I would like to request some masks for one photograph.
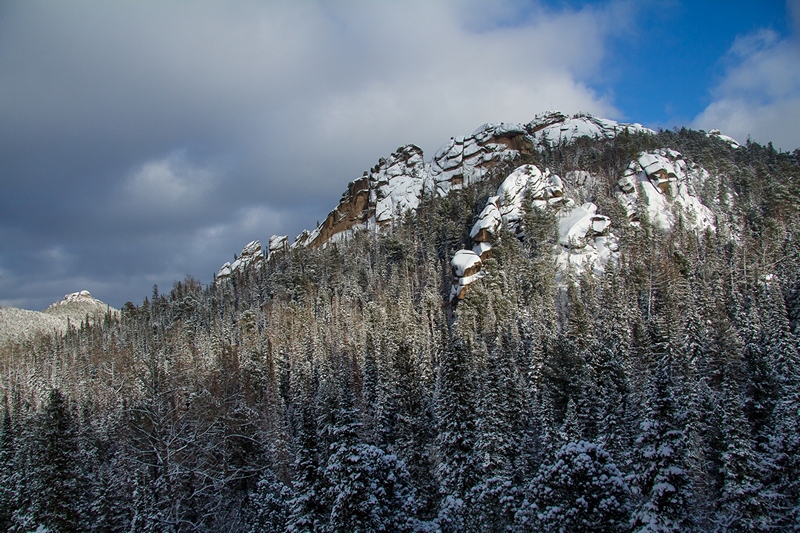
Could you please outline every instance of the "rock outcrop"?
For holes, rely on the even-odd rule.
[[[573,142],[577,137],[610,138],[622,134],[655,134],[637,123],[627,124],[585,114],[570,117],[558,112],[539,114],[528,124],[506,123],[485,124],[468,136],[452,138],[439,149],[429,163],[425,162],[422,150],[414,145],[403,146],[348,185],[337,206],[314,230],[304,230],[291,245],[285,236],[272,236],[269,245],[269,254],[303,246],[320,247],[332,242],[345,242],[358,231],[381,231],[389,227],[404,214],[416,211],[423,195],[443,196],[482,180],[497,166],[533,152],[541,146]],[[617,256],[618,242],[611,230],[610,219],[598,213],[596,205],[587,201],[586,191],[597,185],[597,179],[585,170],[572,170],[565,175],[566,183],[585,192],[569,194],[561,177],[531,165],[522,165],[510,174],[486,204],[472,229],[473,250],[459,256],[458,266],[468,257],[479,270],[477,274],[455,275],[454,297],[463,297],[469,283],[480,275],[480,264],[491,256],[491,243],[503,226],[522,239],[525,231],[520,219],[530,206],[553,211],[557,218],[559,241],[554,250],[554,258],[561,269],[590,267],[598,273]],[[692,228],[714,228],[713,212],[699,200],[695,190],[708,176],[707,171],[688,163],[674,149],[640,153],[618,181],[617,195],[633,224],[646,217],[661,228],[673,227],[677,211]],[[258,242],[254,240],[233,264],[226,263],[216,275],[217,281],[228,278],[237,270],[257,263],[264,258]],[[739,144],[713,129],[708,135],[718,137],[735,148]],[[258,251],[250,254],[247,249],[256,245]]]
[[[597,206],[593,203],[586,203],[580,206],[572,206],[559,210],[556,214],[558,225],[558,244],[554,252],[557,266],[563,271],[568,271],[574,267],[578,269],[589,267],[597,274],[601,273],[610,260],[616,260],[616,253],[619,248],[617,238],[611,231],[611,221],[608,217],[597,214]]]
[[[264,260],[264,256],[260,242],[256,240],[247,244],[242,251],[239,257],[232,263],[226,262],[217,273],[215,277],[215,283],[228,278],[236,272],[242,271],[247,268],[253,266],[258,266]]]
[[[408,211],[415,211],[421,199],[424,179],[427,173],[427,167],[424,162],[422,150],[415,145],[407,145],[399,148],[388,158],[381,158],[376,166],[360,178],[349,183],[337,206],[315,230],[302,232],[295,240],[293,247],[304,246],[319,247],[329,242],[336,242],[348,239],[354,232],[366,229],[375,230],[389,226],[398,217]]]
[[[634,134],[640,133],[651,134],[655,132],[637,123],[628,124],[586,114],[580,114],[570,117],[559,112],[548,112],[539,115],[527,125],[531,136],[538,145],[544,142],[554,145],[561,143],[568,143],[578,137],[612,138],[623,132]]]
[[[636,160],[631,162],[618,182],[617,196],[623,204],[629,217],[633,223],[638,223],[643,217],[647,217],[651,223],[667,230],[676,224],[676,213],[672,206],[679,206],[678,212],[688,227],[701,230],[715,227],[715,217],[713,212],[700,201],[695,189],[709,179],[709,172],[696,165],[688,163],[679,152],[669,149],[662,149],[641,153]]]
[[[274,253],[285,251],[289,248],[288,236],[272,235],[269,240],[268,254],[271,255]]]
[[[465,297],[468,286],[474,281],[483,277],[482,266],[482,262],[478,254],[473,251],[466,250],[457,251],[451,261],[451,267],[454,278],[454,282],[451,289],[450,300],[454,298],[461,300]]]
[[[740,143],[733,138],[729,136],[723,134],[717,129],[713,129],[708,131],[706,135],[710,138],[716,138],[721,140],[726,143],[732,148],[737,149],[741,147]]]
[[[483,179],[490,170],[499,163],[512,160],[522,154],[531,154],[535,146],[524,125],[499,123],[499,124],[484,124],[469,136],[452,138],[436,152],[430,166],[430,171],[425,183],[425,192],[445,196],[452,190],[460,189]]]
[[[565,195],[563,180],[547,169],[543,172],[535,165],[522,165],[512,172],[498,188],[497,195],[490,197],[471,230],[470,235],[474,242],[472,257],[462,250],[458,252],[451,263],[455,280],[450,299],[463,299],[470,283],[482,276],[481,263],[490,257],[492,247],[491,242],[498,236],[501,229],[505,228],[519,238],[525,237],[522,220],[526,210],[533,208],[553,210],[557,220],[559,241],[553,252],[558,266],[565,271],[574,267],[581,268],[588,266],[598,273],[603,271],[606,264],[615,258],[618,247],[617,239],[611,232],[611,222],[609,218],[597,213],[597,206],[591,202],[576,207],[574,200]],[[585,183],[591,179],[588,173],[577,170],[570,178]],[[469,265],[477,270],[468,274],[459,273],[456,267],[465,265],[468,258],[473,260]]]

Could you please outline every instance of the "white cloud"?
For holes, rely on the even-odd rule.
[[[191,163],[184,153],[175,153],[166,157],[148,161],[140,165],[138,169],[128,175],[122,189],[118,201],[123,210],[135,213],[165,214],[170,211],[179,213],[188,212],[199,207],[210,201],[209,197],[219,177],[214,169],[209,166],[202,166]]]
[[[695,118],[693,126],[705,129],[717,128],[743,143],[748,137],[763,144],[771,142],[778,148],[785,150],[800,148],[800,99],[800,35],[798,31],[799,1],[789,5],[793,17],[792,34],[784,38],[771,29],[762,29],[736,39],[730,50],[726,59],[730,64],[724,77],[712,92],[714,100],[706,109]]]

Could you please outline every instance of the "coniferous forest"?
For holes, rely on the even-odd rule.
[[[0,347],[2,426],[0,430],[0,530],[72,532],[404,532],[800,531],[800,151],[785,153],[752,142],[738,149],[698,131],[676,130],[540,146],[531,154],[495,168],[487,180],[440,198],[425,197],[419,208],[380,233],[361,232],[348,241],[274,254],[259,266],[207,286],[190,277],[98,321],[75,324],[67,332]],[[555,216],[531,207],[522,220],[523,235],[500,233],[484,266],[485,277],[471,285],[463,301],[449,302],[453,252],[471,245],[469,229],[500,182],[522,162],[565,176],[572,170],[588,170],[595,179],[579,191],[610,217],[620,242],[620,257],[599,276],[591,271],[558,272],[551,250],[557,241]],[[717,216],[716,229],[698,232],[680,224],[667,231],[649,223],[646,216],[633,225],[612,193],[620,175],[639,151],[671,147],[708,170],[711,177],[699,195]]]

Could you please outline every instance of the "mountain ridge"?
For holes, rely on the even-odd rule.
[[[579,137],[610,138],[622,132],[652,134],[656,132],[636,123],[622,123],[584,113],[568,116],[560,112],[552,111],[536,115],[529,123],[485,123],[467,136],[452,137],[437,150],[431,160],[426,163],[422,149],[413,144],[402,145],[387,158],[380,157],[377,164],[359,178],[349,182],[338,204],[315,229],[302,231],[290,245],[287,236],[272,235],[267,253],[302,246],[318,247],[350,238],[353,232],[362,229],[377,231],[388,228],[394,221],[405,213],[416,209],[423,195],[445,196],[453,190],[459,190],[483,179],[497,165],[534,152],[537,145],[567,143]],[[249,263],[223,264],[214,279],[226,279],[240,266],[244,269]],[[259,241],[251,241],[240,254],[244,257],[253,246],[261,246]]]
[[[348,241],[358,231],[387,232],[399,218],[416,210],[425,195],[443,197],[483,180],[501,164],[509,164],[544,149],[549,149],[575,142],[580,138],[611,139],[621,134],[656,135],[655,131],[636,123],[622,123],[584,113],[568,116],[560,112],[544,112],[527,123],[485,123],[467,136],[452,137],[437,150],[429,162],[425,162],[423,150],[412,144],[399,147],[387,158],[381,157],[376,165],[348,184],[338,204],[314,230],[304,230],[290,245],[288,236],[272,235],[267,253],[262,253],[259,240],[250,242],[234,264],[225,263],[214,277],[217,283],[275,253],[298,247],[324,247],[331,243]],[[552,254],[561,271],[570,271],[588,266],[598,274],[619,255],[619,244],[610,220],[593,202],[575,201],[586,195],[579,191],[595,178],[584,169],[571,170],[566,181],[546,168],[525,164],[510,173],[495,195],[489,198],[471,231],[472,248],[452,259],[453,284],[449,299],[463,299],[470,284],[481,277],[482,262],[490,255],[493,240],[503,226],[522,237],[521,218],[529,208],[550,210],[557,216],[559,237]],[[666,230],[680,218],[699,230],[714,227],[716,217],[712,210],[698,199],[695,190],[709,177],[709,172],[693,162],[687,162],[677,150],[661,149],[636,153],[615,185],[615,195],[633,225],[644,217]],[[734,149],[742,145],[713,129],[706,136],[720,139]]]

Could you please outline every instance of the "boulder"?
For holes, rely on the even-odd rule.
[[[464,299],[468,286],[474,281],[483,276],[482,270],[482,262],[480,256],[472,250],[459,250],[454,256],[451,261],[451,267],[453,275],[455,279],[451,290],[450,299]]]

